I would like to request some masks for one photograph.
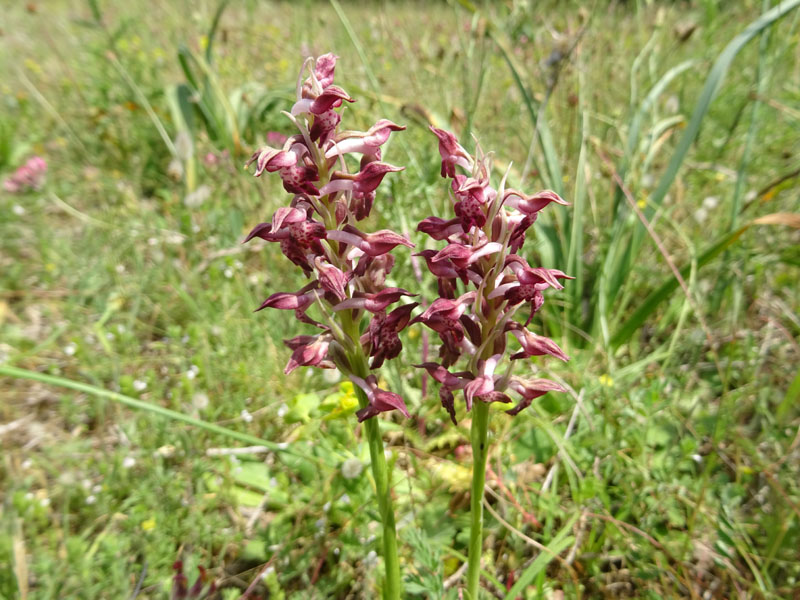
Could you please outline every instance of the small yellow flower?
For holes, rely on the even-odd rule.
[[[640,209],[644,209],[647,205],[647,201],[646,196],[644,196],[637,201],[637,205]]]
[[[352,382],[347,381],[342,383],[340,387],[342,394],[339,401],[338,409],[342,411],[348,411],[353,410],[358,407],[358,400],[355,394]]]
[[[24,61],[25,67],[30,71],[37,74],[41,74],[42,70],[41,66],[35,61],[29,58]]]
[[[156,528],[156,522],[155,518],[151,518],[147,520],[146,520],[141,523],[141,529],[144,531],[150,531]]]
[[[614,381],[612,377],[607,374],[604,374],[599,377],[599,383],[604,386],[607,387],[613,387],[614,383]]]

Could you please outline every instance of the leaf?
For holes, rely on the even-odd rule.
[[[800,229],[800,213],[774,213],[756,219],[751,223],[755,224],[784,225],[797,229]]]
[[[797,374],[787,390],[785,395],[776,412],[778,421],[781,421],[791,407],[795,405],[798,399],[800,399],[800,370],[798,370]]]
[[[307,423],[311,421],[311,411],[315,409],[319,403],[319,398],[316,394],[310,393],[303,393],[295,396],[290,400],[289,405],[290,409],[284,418],[286,422],[290,424],[297,423]]]
[[[701,124],[725,78],[727,72],[739,52],[751,39],[799,6],[800,0],[791,0],[779,4],[751,23],[727,45],[717,58],[709,74],[685,131],[656,189],[650,198],[644,214],[647,220],[651,220],[655,212],[661,205],[700,130]],[[644,226],[637,229],[632,246],[635,254],[645,233]]]
[[[655,290],[640,304],[638,309],[616,330],[610,341],[612,348],[616,348],[630,339],[634,332],[638,330],[662,302],[666,300],[679,285],[678,280],[671,275],[660,287]],[[736,231],[725,235],[704,252],[697,260],[698,269],[706,264],[735,242],[746,230],[749,226],[745,226]],[[691,264],[686,264],[680,271],[682,277],[687,278],[691,269]]]
[[[662,302],[666,300],[679,285],[678,280],[671,275],[668,280],[650,294],[639,307],[615,332],[610,342],[612,347],[616,349],[622,344],[628,341]],[[800,214],[790,213],[774,213],[754,220],[735,231],[723,235],[700,255],[697,259],[697,268],[704,266],[710,262],[731,245],[746,231],[753,225],[775,224],[786,225],[795,228],[800,228]],[[679,270],[684,279],[689,276],[692,266],[690,262]]]
[[[219,24],[222,15],[230,0],[221,0],[217,7],[211,26],[207,35],[206,59],[209,64],[212,62],[212,48],[214,40]]]
[[[571,518],[550,543],[546,550],[542,551],[539,555],[521,574],[518,580],[505,596],[505,600],[516,600],[539,573],[543,571],[547,566],[553,560],[564,550],[574,542],[575,538],[569,534],[575,522],[578,518],[577,514]]]
[[[88,0],[88,2],[95,24],[100,25],[102,24],[102,14],[97,0]]]

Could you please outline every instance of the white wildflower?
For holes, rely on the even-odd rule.
[[[341,468],[342,476],[346,479],[351,480],[357,478],[361,474],[364,465],[361,461],[355,458],[351,458],[343,461]]]

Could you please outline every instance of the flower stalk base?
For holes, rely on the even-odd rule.
[[[487,438],[488,430],[489,404],[479,401],[473,407],[473,413],[471,427],[471,442],[473,454],[473,468],[471,494],[471,522],[468,558],[467,584],[468,598],[472,600],[478,600],[478,596],[483,537],[483,503],[486,467],[488,455]]]
[[[385,579],[383,587],[383,600],[399,600],[401,596],[401,588],[395,518],[391,495],[391,480],[385,457],[383,441],[380,432],[378,419],[368,419],[363,422],[364,430],[367,438],[371,462],[371,468],[376,488],[376,492],[382,527],[383,556],[385,568]],[[354,386],[361,409],[367,407],[369,403],[366,393],[358,386]],[[363,370],[366,371],[366,364],[363,364]]]

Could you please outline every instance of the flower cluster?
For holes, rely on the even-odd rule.
[[[17,193],[40,189],[44,183],[47,168],[47,164],[45,160],[38,156],[34,156],[23,165],[18,168],[13,175],[4,181],[3,186],[6,191],[10,193]]]
[[[299,132],[284,140],[281,147],[265,146],[254,154],[247,165],[254,163],[256,177],[265,172],[278,172],[285,190],[293,196],[288,206],[277,209],[270,222],[258,224],[244,241],[257,237],[279,243],[283,254],[312,280],[296,293],[274,293],[257,310],[270,308],[294,311],[297,319],[321,330],[315,335],[301,335],[284,342],[293,351],[285,370],[287,374],[300,366],[337,367],[363,389],[370,404],[357,412],[359,422],[394,408],[409,416],[401,396],[378,387],[377,377],[368,374],[366,367],[377,369],[386,360],[395,358],[403,347],[397,334],[407,325],[416,303],[404,304],[388,312],[389,306],[412,294],[404,289],[386,286],[386,278],[395,263],[390,251],[399,245],[414,247],[407,238],[388,230],[366,233],[356,226],[370,215],[378,187],[386,175],[403,169],[381,161],[381,147],[392,133],[405,128],[383,118],[365,132],[340,130],[340,107],[355,100],[333,82],[337,56],[329,54],[305,61],[297,85],[297,100],[288,115]],[[324,322],[313,319],[307,311],[317,305]],[[369,315],[368,325],[361,327],[363,316]]]
[[[511,361],[502,374],[495,374],[506,353],[508,333],[515,338],[522,348],[510,356],[510,361],[541,355],[551,355],[565,361],[569,359],[553,340],[529,331],[527,326],[544,301],[543,293],[547,288],[563,289],[560,280],[571,278],[559,270],[532,267],[518,253],[525,240],[526,232],[536,220],[539,211],[551,203],[568,204],[553,192],[545,191],[530,195],[505,187],[507,173],[497,190],[490,185],[491,156],[483,155],[479,147],[475,157],[469,154],[452,133],[431,127],[437,137],[442,161],[441,176],[450,179],[455,217],[448,220],[436,217],[425,218],[418,226],[418,230],[447,245],[440,250],[425,250],[419,253],[438,282],[439,297],[411,322],[421,322],[439,334],[442,343],[439,362],[427,362],[417,366],[425,369],[440,386],[440,399],[455,424],[454,391],[462,389],[468,411],[474,401],[511,403],[510,390],[522,398],[508,413],[514,415],[530,405],[534,399],[550,391],[564,391],[560,385],[545,379],[511,376]],[[447,370],[463,356],[469,358],[466,370],[455,372]],[[521,307],[529,312],[524,324],[512,319]],[[459,281],[466,288],[474,288],[457,296]],[[466,174],[457,172],[456,166],[462,168]]]

